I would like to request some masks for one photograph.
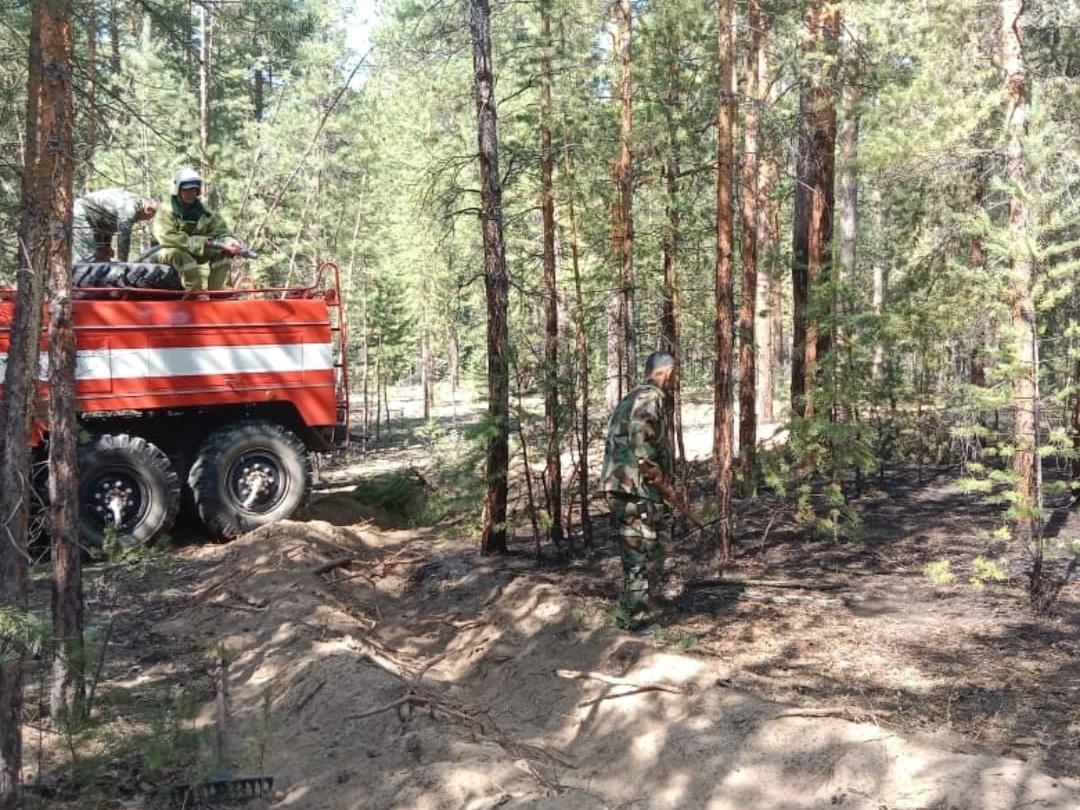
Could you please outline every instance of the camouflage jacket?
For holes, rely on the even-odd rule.
[[[117,245],[116,258],[120,261],[128,261],[130,250],[132,230],[140,209],[141,196],[122,188],[107,188],[91,192],[78,198],[73,205],[73,216],[75,229],[81,227],[83,223],[92,230],[100,242],[109,243],[113,234],[117,234]]]
[[[181,249],[197,257],[204,254],[209,240],[213,239],[234,240],[232,232],[222,216],[207,209],[197,199],[193,212],[185,212],[176,197],[172,196],[169,201],[159,207],[152,220],[151,228],[155,242],[165,247]]]
[[[665,419],[665,392],[651,381],[638,384],[616,407],[608,422],[604,461],[601,477],[602,491],[629,494],[636,498],[643,498],[659,502],[665,500],[656,487],[644,480],[638,466],[638,459],[650,460],[661,469],[666,479],[671,481],[674,456],[672,442]]]

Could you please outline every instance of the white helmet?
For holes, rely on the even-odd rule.
[[[172,192],[173,196],[177,196],[181,188],[196,187],[201,190],[203,184],[200,176],[192,167],[182,167],[176,171],[173,178],[172,185]]]

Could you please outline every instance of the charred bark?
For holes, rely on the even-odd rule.
[[[481,188],[481,232],[483,245],[485,290],[487,303],[488,405],[489,435],[486,457],[486,489],[481,540],[481,554],[498,554],[507,552],[507,512],[509,445],[508,279],[503,232],[501,186],[498,164],[497,122],[490,29],[490,9],[487,0],[470,0],[469,17],[472,44],[478,132],[478,152]]]

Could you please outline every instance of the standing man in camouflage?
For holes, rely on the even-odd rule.
[[[220,290],[230,285],[231,260],[242,248],[221,215],[206,208],[200,199],[203,185],[201,176],[191,167],[183,167],[174,174],[171,199],[158,209],[151,226],[154,238],[162,247],[155,255],[155,261],[172,265],[178,272],[185,291],[193,293],[207,290]],[[201,268],[204,264],[210,267],[205,280]]]
[[[672,514],[667,502],[672,496],[674,451],[665,416],[667,396],[674,386],[676,370],[674,357],[666,352],[655,352],[646,359],[645,380],[630,391],[616,407],[608,423],[605,455],[601,481],[616,523],[619,537],[619,552],[625,575],[624,590],[616,609],[616,622],[625,629],[634,626],[636,618],[650,610],[650,601],[660,597],[664,561],[671,534]]]
[[[152,219],[159,205],[155,199],[140,196],[123,188],[107,188],[91,192],[76,199],[73,205],[73,256],[75,262],[108,261],[115,257],[118,261],[125,262],[129,259],[132,230],[135,222]],[[112,244],[114,234],[117,238],[117,247],[114,255]]]

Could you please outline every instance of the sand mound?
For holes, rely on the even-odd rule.
[[[894,734],[870,723],[849,722],[840,712],[791,708],[724,685],[720,661],[662,651],[653,639],[617,632],[604,621],[599,600],[577,594],[555,575],[522,560],[485,561],[433,533],[381,531],[338,506],[321,521],[280,523],[223,546],[198,550],[214,560],[187,611],[162,625],[162,634],[186,634],[231,650],[229,674],[234,768],[274,775],[277,791],[270,803],[281,808],[392,810],[511,808],[581,810],[620,807],[662,810],[849,807],[993,810],[1018,807],[1075,808],[1080,805],[1080,783],[1049,778],[1023,762]]]

